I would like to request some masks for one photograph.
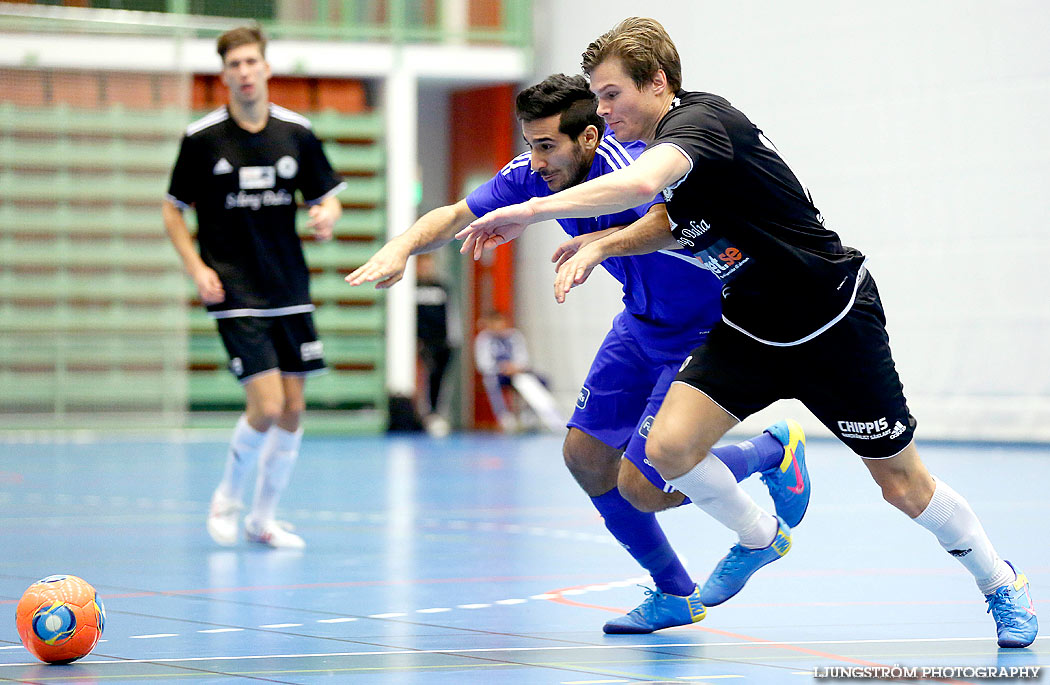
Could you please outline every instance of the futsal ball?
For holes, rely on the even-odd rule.
[[[42,661],[49,663],[69,663],[87,655],[96,645],[103,631],[105,618],[105,609],[94,588],[81,578],[71,575],[52,575],[33,583],[24,593],[16,607],[16,625],[21,641],[29,652]]]

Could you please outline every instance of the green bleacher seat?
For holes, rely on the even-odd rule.
[[[330,241],[322,243],[309,243],[305,245],[305,255],[307,263],[310,267],[342,272],[344,276],[354,269],[363,264],[381,247],[381,243],[377,242],[362,243],[358,242]]]
[[[344,178],[347,187],[338,194],[340,201],[345,204],[358,205],[378,205],[385,201],[385,179],[381,176],[374,177],[352,177]]]
[[[386,215],[383,209],[364,209],[346,208],[335,226],[334,232],[335,236],[358,236],[385,237],[386,229]]]
[[[324,145],[325,153],[334,169],[341,172],[376,172],[383,168],[384,162],[384,150],[382,146],[377,144],[367,145],[348,145],[330,142]]]
[[[159,239],[167,242],[158,200],[154,205],[134,205],[128,206],[113,204],[88,209],[61,204],[42,206],[17,205],[10,203],[0,204],[0,232],[45,235],[112,235],[121,234],[147,236],[154,235]],[[65,198],[54,198],[61,201]]]
[[[380,304],[385,296],[385,291],[376,289],[370,284],[352,287],[344,281],[345,272],[325,272],[313,276],[310,283],[310,290],[312,299],[326,301],[346,301],[376,303]]]
[[[385,124],[381,113],[377,112],[349,115],[330,110],[307,114],[316,136],[324,140],[328,139],[343,140],[380,140],[383,136]]]
[[[323,337],[330,334],[347,333],[378,333],[384,330],[385,313],[381,307],[345,307],[333,305],[326,305],[317,308],[313,315],[319,334]]]

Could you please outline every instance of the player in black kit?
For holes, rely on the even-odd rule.
[[[928,472],[913,443],[914,424],[891,356],[880,297],[859,250],[843,246],[836,234],[827,229],[809,194],[761,130],[720,96],[681,90],[681,65],[677,50],[662,26],[651,19],[629,18],[593,42],[583,54],[583,67],[599,100],[598,112],[621,140],[644,140],[649,147],[631,166],[555,194],[494,211],[460,233],[473,255],[519,236],[528,224],[554,218],[581,217],[618,212],[662,191],[671,226],[626,229],[589,244],[562,265],[555,286],[558,301],[604,257],[643,253],[677,244],[687,247],[722,283],[723,320],[685,361],[651,428],[645,455],[667,481],[742,539],[716,567],[700,592],[705,605],[717,605],[736,594],[756,570],[784,555],[783,529],[736,488],[732,474],[719,460],[706,458],[712,446],[737,422],[778,399],[796,397],[864,461],[885,499],[935,535],[942,546],[972,573],[995,619],[1000,647],[1025,647],[1034,641],[1038,627],[1026,577],[998,556],[966,499]]]
[[[265,59],[265,38],[257,28],[243,27],[226,32],[218,40],[218,51],[223,63],[222,79],[229,90],[229,103],[187,127],[162,210],[167,232],[216,324],[230,358],[230,369],[246,389],[246,408],[234,431],[223,477],[212,498],[207,527],[212,538],[221,545],[235,544],[246,483],[255,465],[259,466],[252,508],[245,519],[246,539],[274,547],[302,548],[304,541],[273,515],[298,455],[302,434],[300,419],[305,406],[303,394],[305,376],[325,371],[322,346],[313,325],[308,272],[295,224],[297,190],[309,205],[309,224],[318,239],[328,240],[342,209],[336,195],[345,185],[332,169],[306,118],[269,102],[267,83],[272,73]],[[197,213],[199,253],[195,249],[182,211],[192,206]]]

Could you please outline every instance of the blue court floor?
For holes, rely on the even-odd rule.
[[[993,624],[969,575],[924,531],[882,501],[861,463],[836,442],[811,441],[809,455],[814,495],[788,556],[759,572],[736,599],[710,610],[703,623],[644,636],[604,636],[601,624],[641,602],[646,577],[610,536],[563,466],[559,437],[308,438],[281,511],[308,543],[306,551],[277,551],[250,545],[218,549],[205,533],[204,516],[225,455],[222,442],[106,440],[47,444],[0,442],[0,605],[0,680],[30,683],[217,683],[251,681],[274,683],[598,685],[608,683],[809,683],[816,669],[856,666],[1050,667],[1050,642],[1043,636],[1028,650],[998,650]],[[919,446],[932,471],[967,496],[1001,554],[1029,575],[1037,603],[1050,597],[1049,497],[1050,451],[1043,447]],[[96,586],[109,612],[103,641],[82,661],[61,667],[37,664],[19,643],[13,619],[15,601],[33,580],[55,573],[76,573]],[[734,539],[693,506],[662,514],[665,529],[696,579],[702,581]],[[765,507],[770,499],[755,478],[745,485]]]

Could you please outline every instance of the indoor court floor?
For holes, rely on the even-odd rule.
[[[857,458],[836,442],[811,440],[808,452],[813,488],[812,503],[787,556],[757,573],[742,593],[697,624],[639,636],[605,636],[601,624],[640,603],[647,578],[609,534],[562,464],[560,437],[465,435],[440,440],[424,437],[312,438],[308,436],[281,511],[308,543],[304,551],[271,550],[243,542],[233,548],[217,548],[205,532],[204,519],[211,491],[220,476],[226,446],[219,440],[154,441],[122,438],[43,442],[0,437],[0,605],[0,681],[35,683],[219,683],[249,681],[280,683],[599,685],[609,683],[809,683],[822,668],[871,666],[1050,667],[1050,642],[1043,636],[1026,650],[998,650],[993,622],[969,575],[924,531],[885,503]],[[1038,606],[1050,599],[1050,547],[1045,527],[1050,515],[1050,447],[928,444],[919,446],[931,470],[968,498],[1001,554],[1028,574]],[[14,604],[29,583],[56,572],[79,575],[97,587],[107,610],[105,634],[93,653],[72,665],[48,666],[35,662],[19,643],[14,623]],[[729,533],[692,506],[661,515],[669,536],[697,580],[702,581],[734,541]],[[763,485],[754,477],[745,486],[763,506],[771,506]]]

